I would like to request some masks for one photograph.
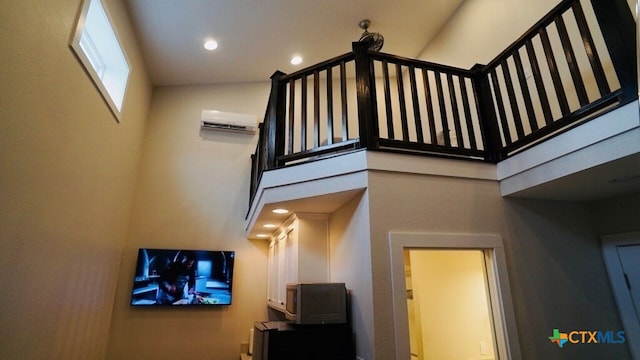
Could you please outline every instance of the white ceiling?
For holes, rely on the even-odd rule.
[[[266,81],[277,70],[289,73],[351,51],[351,43],[358,40],[363,31],[357,26],[362,19],[371,19],[369,31],[381,33],[386,40],[382,52],[408,57],[417,57],[464,0],[324,0],[320,1],[302,0],[127,0],[132,21],[153,85],[180,85]],[[203,41],[209,37],[216,39],[220,46],[213,53],[203,49]],[[295,53],[303,56],[304,62],[296,68],[288,61]]]

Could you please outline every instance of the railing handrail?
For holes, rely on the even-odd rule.
[[[524,148],[567,130],[599,114],[638,98],[635,40],[635,24],[625,0],[583,0],[590,2],[599,28],[595,29],[586,22],[580,0],[563,0],[490,62],[467,69],[368,50],[366,44],[354,42],[352,51],[289,74],[277,72],[272,76],[272,88],[259,142],[252,160],[251,200],[254,195],[263,171],[283,166],[288,163],[315,159],[335,152],[362,148],[474,159],[497,162]],[[346,117],[346,63],[355,66],[355,79],[358,138],[348,137]],[[335,143],[333,122],[324,130],[319,124],[321,105],[333,121],[333,77],[339,77],[343,126],[341,138]],[[590,67],[574,64],[575,54],[563,22],[569,11],[573,13]],[[608,53],[620,86],[617,90],[609,87],[591,34],[593,30],[600,31]],[[535,81],[536,98],[532,97],[526,83],[520,52],[525,53]],[[588,96],[584,88],[582,71],[590,71],[599,92],[599,97]],[[547,29],[554,25],[564,51],[555,53],[549,44]],[[567,61],[572,83],[560,78],[554,56]],[[294,120],[294,82],[300,83],[295,89],[302,100],[300,120]],[[292,152],[294,126],[300,126],[302,149]],[[577,93],[579,108],[570,108],[565,97],[566,88]],[[552,91],[561,113],[559,118],[552,114],[547,93]],[[397,92],[392,94],[398,97],[399,115],[391,112],[391,86]],[[554,83],[542,82],[541,66],[549,73]],[[475,135],[470,113],[475,113],[479,134]],[[313,112],[307,110],[308,88],[311,93]],[[532,43],[537,36],[543,50],[535,50]],[[435,140],[437,130],[444,134],[444,143]],[[401,124],[401,135],[393,135],[397,121]],[[327,143],[320,144],[320,131],[325,131]],[[384,84],[380,94],[376,93],[376,80]],[[309,119],[314,120],[311,125],[312,135],[306,134]],[[409,127],[417,137],[417,141],[409,139]],[[312,148],[305,147],[310,135],[314,144]],[[515,75],[511,74],[509,63],[515,64]],[[395,76],[391,85],[389,74],[392,69]],[[534,113],[532,101],[541,108]],[[382,74],[375,73],[375,66],[382,69]],[[322,105],[319,96],[328,96]],[[428,119],[420,119],[424,110]],[[521,100],[516,99],[516,92],[520,92]],[[422,131],[429,135],[423,141]],[[379,107],[387,110],[379,115]],[[381,124],[386,133],[381,135]],[[477,135],[481,144],[475,144]],[[383,102],[378,104],[378,95]]]
[[[319,63],[304,68],[292,73],[288,74],[282,76],[281,81],[289,81],[294,80],[306,75],[310,75],[319,70],[324,69],[330,66],[336,66],[342,61],[346,61],[353,60],[354,53],[353,51],[335,57]]]
[[[418,59],[414,59],[391,54],[369,50],[368,52],[372,60],[378,60],[382,61],[385,60],[409,66],[410,65],[431,70],[444,72],[457,74],[471,77],[475,75],[475,72],[471,70],[453,66],[436,63]]]

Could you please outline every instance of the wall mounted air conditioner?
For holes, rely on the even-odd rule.
[[[202,110],[201,121],[201,130],[209,130],[226,131],[249,134],[255,134],[257,127],[257,117],[253,115],[235,113],[225,112],[214,110]]]

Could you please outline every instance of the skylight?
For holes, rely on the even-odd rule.
[[[101,0],[85,0],[78,21],[75,34],[70,45],[100,91],[103,97],[119,122],[130,69],[125,55],[121,47],[116,33],[102,4]]]

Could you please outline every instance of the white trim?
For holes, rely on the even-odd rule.
[[[626,341],[634,359],[640,359],[640,322],[636,313],[630,293],[624,280],[624,276],[619,256],[617,250],[617,246],[640,245],[640,231],[635,232],[606,235],[601,237],[603,256],[614,295],[626,337]]]
[[[326,158],[311,162],[270,170],[263,173],[252,203],[245,220],[245,234],[247,238],[252,231],[256,221],[267,204],[278,203],[315,196],[327,195],[342,191],[363,190],[368,187],[368,171],[382,171],[477,179],[491,181],[496,181],[496,165],[477,162],[466,162],[455,159],[446,159],[422,157],[414,157],[388,153],[360,150],[354,152]]]
[[[574,154],[600,143],[606,144],[607,140],[614,139],[620,135],[640,127],[640,109],[637,102],[633,102],[622,107],[599,116],[569,131],[559,135],[499,162],[497,166],[497,177],[501,181],[555,161],[561,160],[569,154]],[[631,145],[624,149],[613,148],[611,154],[620,157],[637,152],[638,148]],[[611,159],[596,159],[579,166],[593,166],[595,161],[605,162]]]
[[[129,80],[131,73],[131,66],[129,60],[123,47],[122,42],[114,25],[113,19],[108,9],[102,1],[103,0],[83,0],[78,17],[76,27],[68,44],[92,80],[99,92],[118,122],[120,122],[124,105]],[[110,58],[118,57],[118,61],[109,61],[96,64],[91,61],[91,57],[85,52],[85,48],[81,44],[81,39],[85,31],[87,18],[92,1],[99,5],[106,18],[106,22],[111,33],[108,37],[114,39],[117,49],[106,51],[97,44],[106,44],[91,38],[89,41],[94,45],[91,52],[94,52],[93,58],[98,59],[103,58],[108,54]],[[124,80],[124,86],[120,88],[121,80]],[[101,68],[96,70],[95,65]],[[85,40],[85,46],[89,43]],[[122,70],[126,68],[126,74]],[[107,41],[106,43],[110,43],[113,41]],[[124,63],[119,63],[121,59]],[[117,87],[112,85],[117,83]]]
[[[507,272],[506,260],[501,237],[497,235],[487,234],[444,234],[422,233],[404,233],[390,232],[389,237],[391,273],[392,283],[396,360],[410,359],[409,329],[407,315],[406,288],[403,251],[407,248],[458,249],[479,249],[484,251],[487,264],[487,274],[489,282],[491,306],[496,336],[498,359],[520,359],[521,355]]]
[[[366,151],[367,163],[367,169],[372,170],[429,175],[497,181],[497,169],[495,164],[475,161],[460,161],[460,159],[451,159],[434,157],[408,156],[405,154],[401,154],[373,151]]]
[[[567,176],[635,154],[640,153],[640,109],[637,102],[632,102],[618,109],[607,113],[566,132],[499,162],[497,166],[497,176],[500,183],[501,196],[508,196]]]

